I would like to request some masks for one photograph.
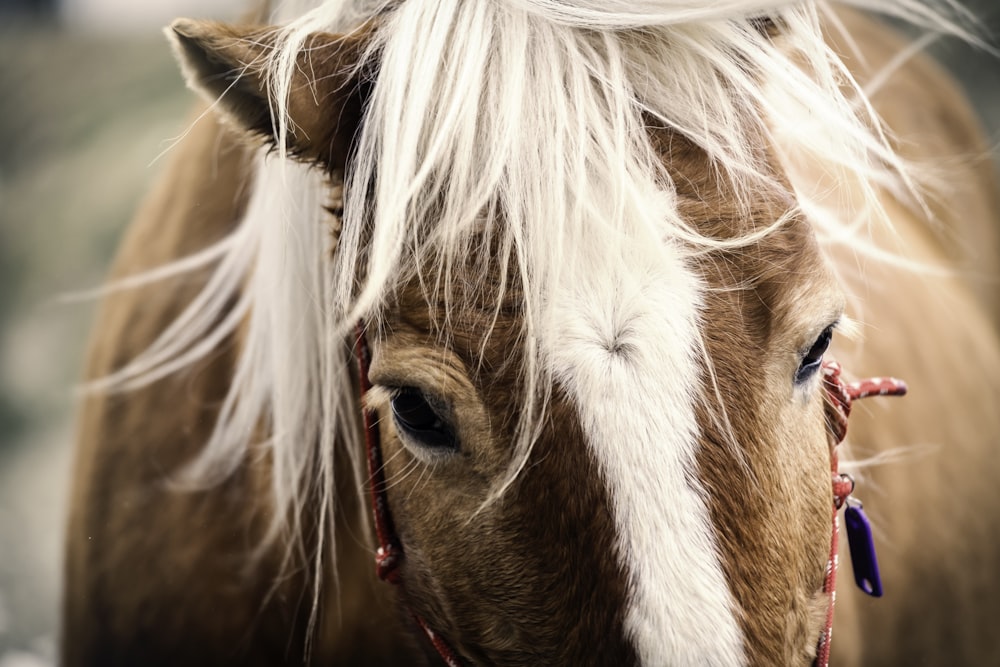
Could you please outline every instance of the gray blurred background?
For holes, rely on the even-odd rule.
[[[185,90],[159,29],[176,15],[233,19],[249,1],[241,0],[0,0],[0,667],[33,667],[55,663],[62,542],[71,456],[73,405],[72,388],[80,371],[93,305],[58,303],[59,295],[100,283],[119,236],[137,202],[163,165],[155,159],[183,129],[193,96]],[[957,43],[936,44],[934,51],[961,77],[978,106],[995,148],[1000,144],[1000,62]],[[1000,35],[1000,1],[980,0],[970,3],[986,21],[990,35]]]

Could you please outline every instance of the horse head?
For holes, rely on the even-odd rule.
[[[403,557],[398,569],[400,601],[466,660],[484,664],[723,664],[758,663],[809,664],[830,602],[823,588],[830,547],[830,451],[820,367],[844,308],[844,296],[795,197],[764,120],[735,116],[741,156],[704,140],[687,122],[710,111],[698,108],[769,72],[718,72],[719,61],[686,49],[683,29],[660,51],[643,51],[655,37],[641,31],[591,32],[535,25],[525,13],[468,5],[409,15],[405,3],[394,16],[378,17],[345,34],[202,23],[178,21],[171,33],[188,80],[244,135],[321,176],[328,195],[328,267],[340,283],[328,308],[342,348],[359,320],[370,358],[364,404],[377,424],[385,495]],[[784,22],[752,17],[706,28],[711,39],[780,57]],[[640,66],[661,72],[641,57],[676,55],[670,81],[642,81]],[[765,115],[734,91],[727,113]],[[658,104],[667,95],[680,95],[682,116],[666,118]],[[337,444],[358,448],[360,430],[353,421]],[[483,29],[488,13],[505,14],[506,28]],[[282,197],[281,178],[255,186]],[[688,76],[716,90],[696,90]],[[349,373],[346,363],[323,372]]]

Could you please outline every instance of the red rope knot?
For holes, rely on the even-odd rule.
[[[855,486],[854,480],[850,475],[843,473],[833,475],[833,496],[835,509],[838,510],[846,503],[848,498],[854,490]]]
[[[830,437],[830,453],[833,499],[831,549],[823,589],[830,597],[825,628],[819,642],[814,663],[817,667],[829,667],[835,597],[836,578],[838,566],[838,535],[839,529],[838,510],[845,505],[855,486],[854,480],[849,475],[839,472],[838,446],[846,437],[848,422],[853,402],[871,396],[903,396],[907,390],[905,383],[894,378],[874,378],[852,383],[845,382],[841,376],[842,370],[838,363],[832,360],[823,362],[823,380],[826,397],[826,419]],[[856,581],[861,585],[862,580],[878,582],[876,593],[872,587],[862,589],[870,594],[881,595],[881,590],[870,527],[859,506],[854,510],[858,516],[850,516],[852,509],[848,509],[848,534]],[[856,550],[860,553],[863,548],[869,552],[864,556],[860,578],[855,556]],[[853,527],[853,532],[859,536],[857,548],[854,543],[856,538],[852,536],[852,517],[855,523],[859,521],[864,525]]]
[[[823,366],[823,375],[824,387],[829,400],[827,404],[827,422],[834,440],[834,447],[846,438],[848,421],[854,401],[874,396],[904,396],[908,390],[905,382],[891,377],[885,378],[881,377],[871,378],[851,383],[845,382],[841,376],[843,368],[835,361],[824,361]]]
[[[903,396],[907,391],[907,386],[903,381],[893,378],[875,377],[848,384],[842,377],[842,367],[835,361],[830,360],[823,363],[823,382],[827,397],[826,410],[827,423],[831,437],[831,467],[833,490],[833,500],[835,509],[840,509],[854,490],[854,480],[848,475],[839,472],[839,465],[837,447],[845,438],[853,402],[871,396]]]
[[[396,546],[392,544],[377,547],[375,559],[376,563],[376,573],[380,580],[399,585],[401,579],[399,569],[402,559],[402,553]]]

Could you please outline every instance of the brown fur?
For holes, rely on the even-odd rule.
[[[821,395],[795,395],[791,380],[798,362],[794,353],[809,345],[838,314],[841,297],[806,222],[797,218],[758,244],[736,250],[711,252],[700,265],[709,288],[704,315],[706,341],[717,385],[707,383],[698,421],[703,433],[699,459],[729,583],[743,613],[741,617],[750,664],[807,664],[813,656],[827,597],[821,593],[823,567],[829,555],[830,523],[829,448],[823,425]],[[675,178],[685,219],[701,221],[700,232],[720,239],[744,235],[771,223],[785,212],[786,202],[761,199],[749,216],[734,205],[729,186],[709,167],[703,154],[679,138],[664,132],[660,144]],[[736,442],[719,426],[716,388],[722,398]]]
[[[616,559],[611,508],[570,401],[557,390],[538,444],[521,478],[499,503],[475,513],[508,463],[516,416],[507,407],[520,392],[518,304],[504,308],[485,349],[480,344],[492,318],[490,294],[462,294],[444,345],[421,288],[405,285],[372,340],[372,380],[386,386],[419,386],[451,406],[462,444],[460,455],[427,467],[399,442],[385,400],[371,395],[381,417],[391,505],[406,552],[401,600],[372,576],[372,538],[357,520],[357,498],[347,479],[339,480],[337,556],[341,589],[326,586],[313,664],[412,664],[428,649],[402,614],[403,601],[478,664],[635,664],[636,655],[622,633],[626,587]],[[301,565],[272,588],[278,554],[267,554],[254,570],[249,559],[268,512],[266,462],[249,463],[221,486],[199,494],[169,491],[163,482],[203,444],[223,397],[236,341],[221,353],[183,373],[127,395],[92,396],[83,407],[68,551],[63,654],[65,664],[300,664],[304,659],[310,571]],[[859,487],[888,542],[881,544],[888,599],[872,602],[842,595],[834,652],[843,664],[996,662],[988,630],[1000,612],[994,567],[1000,563],[1000,501],[991,483],[1000,471],[989,440],[1000,431],[996,409],[1000,349],[989,317],[997,312],[960,277],[943,284],[947,300],[927,290],[909,290],[906,304],[876,284],[867,295],[867,319],[880,327],[847,361],[849,370],[904,375],[916,390],[905,406],[859,408],[850,429],[853,442],[873,449],[932,440],[951,447],[932,457],[874,471]],[[707,382],[698,418],[704,436],[698,462],[752,664],[808,664],[826,601],[820,592],[829,542],[830,481],[820,393],[796,395],[791,383],[799,352],[838,314],[840,294],[804,220],[795,220],[755,246],[706,255],[698,267],[708,285],[706,343],[738,447],[719,427],[713,387]],[[125,275],[180,257],[218,239],[240,218],[249,152],[210,116],[184,142],[164,183],[154,192],[123,245],[114,275]],[[294,151],[334,173],[344,169],[361,114],[364,90],[343,75],[359,42],[317,35],[315,45],[330,43],[309,66],[327,86],[314,98],[304,79],[293,91]],[[203,276],[189,276],[108,299],[95,334],[87,377],[105,376],[145,348],[195,293]],[[727,189],[699,151],[665,131],[653,131],[677,183],[683,212],[707,234],[728,238],[769,223],[784,211],[785,201],[763,201],[749,214],[731,207]],[[945,81],[933,67],[916,60],[876,102],[901,138],[929,135],[930,155],[982,155],[970,118],[962,104],[915,105],[911,100]],[[265,49],[267,32],[183,23],[176,28],[201,83],[259,57],[240,36]],[[968,220],[1000,220],[982,164],[957,177],[967,210],[937,207],[952,236],[997,249],[996,231],[986,223],[967,230]],[[271,125],[254,75],[225,108],[230,121],[266,136]],[[949,263],[958,255],[899,206],[899,230],[923,260]],[[847,14],[853,32],[877,63],[886,40],[884,31]],[[976,268],[994,271],[999,252],[983,251]],[[864,278],[881,275],[897,286],[898,272],[868,266]],[[335,124],[322,122],[326,108],[342,109]],[[839,590],[851,590],[847,566]]]
[[[272,578],[250,568],[250,552],[261,536],[266,516],[266,470],[244,467],[217,489],[196,493],[180,493],[165,486],[180,464],[191,460],[208,435],[225,391],[233,350],[231,342],[214,358],[142,390],[122,395],[93,395],[82,406],[77,455],[77,475],[72,498],[64,610],[63,659],[65,665],[193,665],[302,663],[309,598],[304,572],[293,573],[270,597]],[[239,218],[245,197],[247,153],[239,141],[210,117],[200,122],[177,153],[165,181],[153,192],[124,242],[112,276],[129,275],[194,251],[221,237]],[[337,655],[345,665],[363,661],[396,665],[406,644],[386,644],[377,638],[397,625],[391,607],[382,614],[371,603],[389,596],[371,572],[369,550],[356,539],[360,529],[345,522],[338,557],[354,574],[342,579],[341,618],[324,619],[338,630],[336,637],[317,647],[316,659]],[[200,287],[198,276],[187,276],[171,282],[113,296],[104,305],[91,348],[87,377],[106,376],[148,345]],[[267,556],[259,566],[264,572],[276,572],[276,554]],[[345,517],[353,517],[354,494],[344,494]]]
[[[452,316],[460,325],[452,331],[451,352],[427,353],[439,340],[419,286],[410,285],[387,318],[388,329],[373,348],[372,382],[393,386],[413,385],[443,399],[452,406],[462,445],[462,455],[425,470],[398,441],[387,406],[380,410],[390,501],[407,557],[403,574],[408,605],[454,642],[462,653],[480,664],[633,664],[636,660],[621,631],[624,591],[612,558],[615,549],[608,501],[567,400],[557,395],[533,458],[512,493],[501,502],[475,514],[510,461],[514,423],[509,412],[510,397],[520,392],[516,365],[504,362],[518,353],[517,330],[519,318],[503,317],[483,359],[479,355],[482,333],[491,320],[488,299],[480,311],[471,306]]]

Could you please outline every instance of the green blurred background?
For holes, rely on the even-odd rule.
[[[83,0],[62,7],[0,1],[0,667],[31,667],[54,664],[61,571],[62,533],[65,519],[72,443],[73,393],[95,304],[64,304],[60,295],[100,284],[122,231],[136,205],[164,164],[156,158],[184,128],[193,99],[183,84],[160,29],[174,15],[232,18],[233,12],[205,1],[199,10],[178,1],[178,11],[143,0],[121,3],[129,19],[110,22],[114,9],[108,0],[87,7]]]
[[[185,90],[159,29],[174,16],[233,18],[244,0],[63,0],[0,0],[0,667],[30,667],[54,664],[58,619],[62,531],[65,518],[72,443],[73,394],[94,305],[90,303],[66,304],[58,296],[99,284],[132,209],[164,163],[156,158],[183,129],[193,97]],[[935,50],[965,82],[997,147],[1000,143],[1000,61],[955,43],[936,44]],[[1000,31],[1000,2],[980,0],[975,7],[996,36]]]

